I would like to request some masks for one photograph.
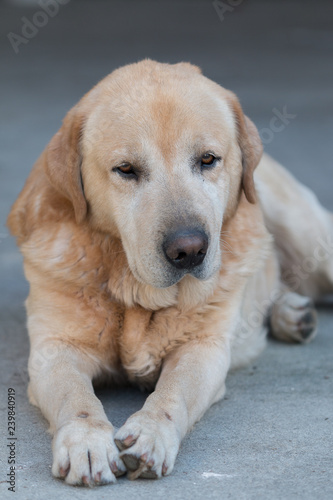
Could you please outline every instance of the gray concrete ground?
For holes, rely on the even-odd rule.
[[[34,161],[58,127],[65,112],[97,81],[116,67],[146,57],[168,62],[188,60],[201,66],[207,75],[238,94],[245,109],[262,132],[265,148],[314,190],[326,206],[333,210],[332,186],[333,126],[333,3],[321,1],[265,1],[223,2],[228,6],[222,21],[222,1],[219,16],[211,1],[73,1],[59,7],[59,12],[24,43],[19,44],[15,52],[7,36],[9,31],[22,36],[23,16],[32,21],[41,7],[14,7],[8,2],[0,2],[1,16],[1,142],[0,253],[1,385],[0,498],[36,499],[55,498],[154,498],[197,499],[206,498],[255,499],[333,499],[332,465],[333,395],[332,347],[333,303],[328,300],[320,310],[320,333],[312,344],[305,347],[270,342],[266,351],[255,365],[229,376],[227,399],[211,408],[183,443],[173,475],[160,481],[139,480],[133,483],[122,477],[116,485],[93,490],[72,489],[51,478],[51,449],[46,423],[37,409],[29,405],[26,394],[28,345],[23,304],[28,288],[23,275],[21,258],[4,225],[6,216]],[[117,427],[144,402],[145,395],[134,389],[107,389],[99,393],[110,418]],[[7,388],[16,390],[17,432],[17,471],[16,494],[7,490]],[[285,106],[289,114],[294,115],[280,132],[270,132],[271,118]]]

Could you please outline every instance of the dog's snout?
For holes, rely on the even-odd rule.
[[[206,255],[208,247],[208,237],[203,231],[188,229],[181,229],[169,235],[168,236],[165,241],[163,247],[164,252],[167,259],[173,266],[179,269],[191,269],[201,264],[203,261]]]

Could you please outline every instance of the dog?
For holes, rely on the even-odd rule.
[[[250,119],[244,115],[236,95],[203,76],[199,68],[188,63],[169,65],[146,60],[115,70],[92,89],[67,114],[62,125],[36,163],[9,215],[8,225],[23,253],[25,274],[31,288],[26,304],[30,347],[28,396],[49,421],[53,440],[53,475],[71,485],[97,485],[111,483],[127,471],[130,478],[159,478],[172,472],[181,440],[212,404],[223,398],[228,370],[249,364],[263,350],[268,329],[277,338],[291,342],[308,343],[316,333],[316,314],[312,300],[333,290],[333,257],[324,244],[333,237],[333,215],[321,206],[314,194],[263,151],[258,131]],[[116,432],[94,393],[93,384],[100,382],[133,383],[152,390],[142,409],[130,417]],[[307,275],[301,278],[295,267],[307,264]]]

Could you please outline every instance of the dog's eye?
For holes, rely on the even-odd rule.
[[[217,159],[212,153],[206,153],[202,155],[201,160],[201,167],[212,166],[214,165]]]
[[[137,178],[137,175],[132,165],[128,163],[125,163],[113,169],[115,171],[125,178]]]

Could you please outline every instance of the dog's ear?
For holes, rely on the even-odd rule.
[[[87,203],[84,194],[81,176],[81,157],[80,144],[84,123],[84,117],[73,108],[66,116],[61,127],[51,140],[46,149],[44,168],[49,180],[56,190],[72,202],[77,223],[81,223],[85,218],[87,214]]]
[[[179,68],[186,72],[201,74],[202,74],[202,72],[201,68],[188,62],[179,62],[181,63],[177,63],[173,66],[175,66]]]
[[[249,202],[254,204],[256,201],[256,193],[253,176],[255,168],[257,167],[262,156],[263,148],[261,140],[257,129],[253,122],[243,113],[241,106],[237,98],[234,94],[230,93],[231,96],[229,100],[231,105],[236,122],[237,129],[238,141],[242,154],[242,163],[243,171],[242,184],[246,197]]]

